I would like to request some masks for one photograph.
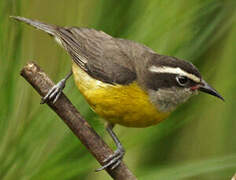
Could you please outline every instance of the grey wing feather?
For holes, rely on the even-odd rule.
[[[24,22],[46,32],[51,35],[55,36],[61,42],[63,46],[68,52],[71,56],[74,62],[79,66],[91,76],[101,81],[109,83],[128,84],[132,82],[137,78],[136,71],[134,64],[143,59],[135,57],[140,57],[144,51],[151,51],[150,49],[137,43],[128,40],[118,39],[111,36],[101,31],[97,31],[93,29],[81,28],[73,27],[69,28],[65,28],[54,25],[50,25],[39,21],[16,16],[11,17],[17,20]]]
[[[82,46],[82,44],[71,34],[70,30],[69,30],[65,28],[58,28],[57,31],[56,37],[61,41],[64,48],[65,48],[72,58],[77,65],[84,70],[87,71],[86,65],[88,61],[87,62],[88,57],[83,53],[81,52]]]
[[[117,43],[115,39],[109,35],[101,31],[97,31],[93,29],[81,28],[71,27],[73,28],[65,28],[59,29],[60,33],[60,37],[64,43],[64,46],[75,61],[78,65],[82,68],[91,76],[95,78],[104,82],[114,84],[112,83],[123,84],[128,84],[132,82],[136,79],[136,75],[135,71],[133,67],[132,59],[128,58],[128,55],[124,55],[124,53]]]

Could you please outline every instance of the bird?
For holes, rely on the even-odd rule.
[[[210,94],[224,101],[224,98],[203,79],[198,69],[192,63],[175,57],[159,54],[150,48],[139,43],[130,40],[113,37],[104,32],[90,28],[76,27],[65,27],[44,23],[39,21],[17,16],[11,16],[11,18],[23,22],[47,33],[52,36],[61,47],[65,49],[72,59],[72,68],[69,73],[65,77],[49,90],[46,96],[43,97],[41,103],[52,101],[54,104],[60,96],[69,77],[73,74],[75,83],[81,93],[85,98],[93,111],[107,121],[106,129],[116,145],[116,149],[113,154],[104,160],[104,165],[96,170],[99,171],[109,168],[114,169],[119,166],[125,153],[124,148],[113,130],[116,124],[128,127],[137,127],[142,128],[158,124],[168,117],[178,106],[200,91]]]

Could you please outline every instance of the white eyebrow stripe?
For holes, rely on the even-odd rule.
[[[150,68],[149,66],[149,71],[156,73],[166,73],[177,74],[188,77],[190,79],[194,81],[199,83],[201,81],[199,77],[195,76],[196,75],[187,72],[183,70],[178,67],[169,67],[163,66],[157,67],[153,65]]]

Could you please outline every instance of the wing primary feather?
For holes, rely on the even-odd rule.
[[[86,66],[85,66],[87,62],[86,57],[83,56],[81,52],[80,54],[81,45],[73,39],[76,39],[70,31],[69,29],[63,28],[59,28],[57,34],[57,35],[63,43],[64,48],[66,49],[71,56],[75,63],[80,66],[83,70],[87,71]]]

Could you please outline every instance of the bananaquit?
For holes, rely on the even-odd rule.
[[[119,165],[124,155],[124,149],[112,129],[116,123],[128,127],[145,127],[157,124],[163,120],[180,104],[184,102],[200,90],[224,100],[221,95],[204,81],[196,67],[191,63],[172,57],[157,54],[151,49],[145,46],[129,40],[115,38],[103,32],[92,29],[72,27],[61,27],[40,22],[36,20],[32,20],[22,17],[11,17],[17,20],[24,22],[46,32],[54,37],[57,42],[68,52],[72,59],[72,70],[69,74],[50,90],[48,94],[42,99],[43,103],[49,100],[55,102],[59,97],[67,79],[73,74],[76,85],[94,111],[108,122],[107,130],[116,144],[117,148],[113,155],[105,160],[105,165],[97,170],[102,170],[109,166],[113,169]]]

